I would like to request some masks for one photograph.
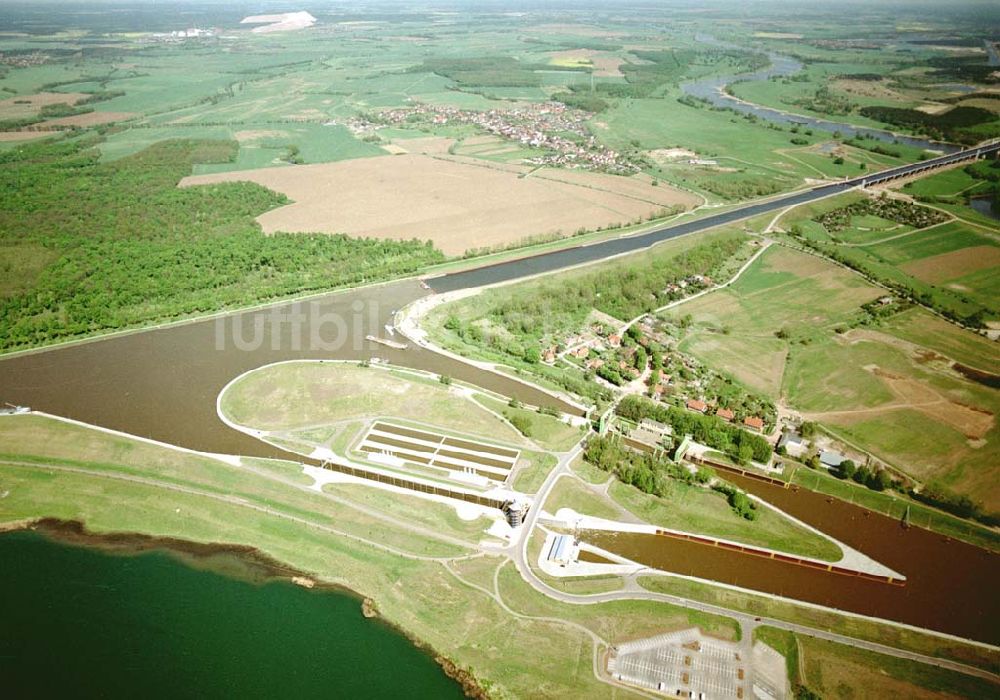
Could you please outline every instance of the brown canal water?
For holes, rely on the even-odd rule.
[[[415,281],[404,281],[228,316],[76,344],[0,360],[0,400],[197,450],[248,456],[287,457],[287,453],[229,428],[216,417],[216,398],[225,385],[241,373],[274,362],[298,359],[360,360],[379,356],[395,364],[441,373],[534,404],[572,410],[546,394],[521,382],[447,358],[413,344],[403,351],[365,340],[366,334],[388,337],[383,325],[391,322],[393,311],[428,293]]]
[[[278,361],[309,358],[359,360],[378,356],[397,364],[445,374],[534,404],[559,406],[549,395],[509,378],[481,370],[413,345],[401,351],[363,340],[369,334],[385,337],[392,312],[426,293],[416,281],[403,281],[230,316],[113,337],[0,360],[0,402],[9,402],[197,450],[252,456],[288,457],[286,453],[225,426],[216,416],[216,397],[223,387],[242,372]],[[918,625],[994,643],[1000,642],[1000,608],[995,592],[1000,576],[999,557],[916,528],[904,531],[897,522],[806,491],[797,493],[732,476],[737,484],[870,555],[909,577],[905,588],[849,578],[656,536],[587,536],[594,544],[652,566]]]
[[[857,613],[889,619],[994,644],[1000,644],[1000,598],[997,594],[1000,577],[1000,555],[915,527],[904,528],[900,522],[842,501],[802,489],[795,491],[727,473],[727,479],[908,577],[904,587],[828,572],[662,536],[589,531],[582,536],[585,541],[654,568],[722,582]]]

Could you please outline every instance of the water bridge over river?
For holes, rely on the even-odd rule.
[[[428,280],[430,287],[438,293],[497,284],[646,249],[658,243],[682,236],[697,233],[796,205],[807,203],[850,190],[926,173],[933,170],[996,155],[1000,150],[1000,139],[971,148],[912,164],[900,166],[748,205],[692,221],[667,226],[643,233],[560,250],[535,256],[444,275]]]

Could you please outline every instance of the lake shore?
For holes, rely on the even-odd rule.
[[[459,684],[467,697],[486,700],[489,696],[474,676],[411,632],[381,616],[375,601],[341,584],[326,582],[312,574],[281,562],[252,546],[222,543],[205,543],[171,537],[155,536],[137,532],[96,533],[89,530],[82,521],[44,517],[35,519],[23,519],[0,524],[0,534],[31,530],[57,543],[94,549],[117,556],[133,556],[154,551],[165,552],[192,568],[210,572],[256,585],[278,580],[287,581],[309,590],[334,592],[355,599],[365,618],[376,620],[405,638],[435,661],[449,678]]]

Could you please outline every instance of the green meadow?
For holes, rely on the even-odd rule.
[[[1000,407],[995,391],[963,377],[951,367],[951,361],[975,361],[974,366],[996,368],[1000,353],[987,340],[912,308],[873,326],[858,325],[861,305],[885,293],[856,275],[814,256],[776,246],[759,258],[735,284],[673,309],[671,316],[691,314],[695,322],[680,347],[754,388],[784,400],[806,418],[825,424],[831,431],[920,480],[938,483],[996,508],[998,504],[988,487],[1000,462],[1000,436],[994,418]]]

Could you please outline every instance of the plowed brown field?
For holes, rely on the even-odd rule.
[[[632,222],[672,205],[691,207],[699,203],[697,196],[661,185],[654,187],[646,176],[622,177],[577,171],[544,171],[526,178],[528,168],[508,165],[502,169],[455,159],[413,154],[367,158],[326,164],[291,166],[185,177],[180,186],[236,181],[251,181],[287,195],[295,203],[270,211],[257,218],[265,232],[327,232],[380,238],[432,240],[445,254],[457,255],[469,249],[507,245],[531,236],[559,232],[567,236],[578,229]]]

